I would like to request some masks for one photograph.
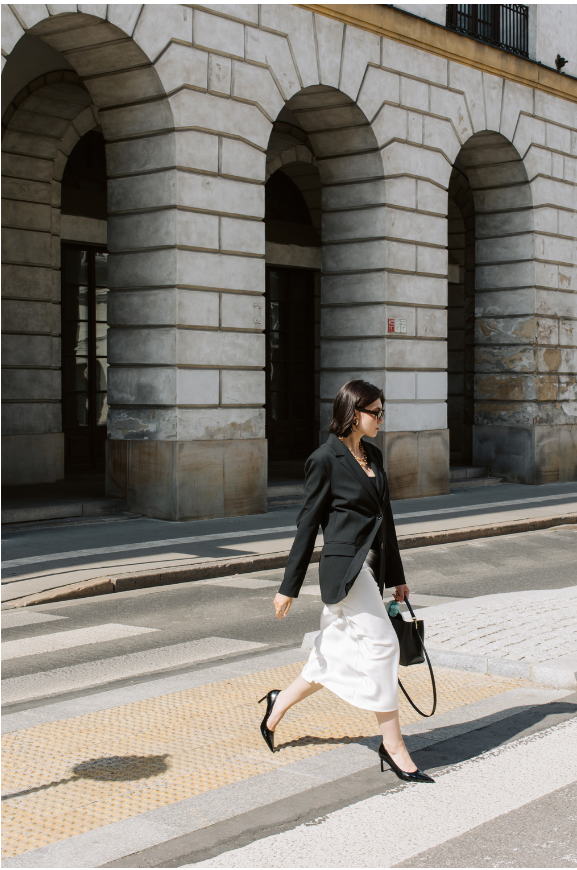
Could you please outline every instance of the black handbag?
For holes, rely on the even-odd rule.
[[[436,685],[432,666],[424,645],[425,628],[423,620],[417,620],[409,601],[405,597],[405,602],[412,617],[411,621],[404,620],[401,613],[389,617],[398,638],[400,651],[400,665],[405,666],[420,664],[426,661],[430,672],[433,692],[433,707],[430,713],[423,713],[412,700],[399,679],[398,681],[400,688],[411,705],[422,717],[431,717],[435,712],[437,704],[437,698]]]

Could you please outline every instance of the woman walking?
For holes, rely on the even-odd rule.
[[[397,679],[399,660],[398,641],[382,600],[384,587],[395,587],[394,598],[400,603],[409,595],[398,546],[381,452],[373,444],[362,444],[362,437],[376,437],[383,418],[383,391],[365,381],[355,380],[343,385],[335,399],[328,441],[311,454],[305,465],[306,482],[304,504],[297,520],[297,530],[280,589],[273,602],[278,620],[286,617],[303,584],[320,524],[325,535],[319,570],[321,594],[324,606],[321,618],[321,629],[302,673],[284,690],[273,689],[266,695],[267,709],[260,730],[269,748],[274,752],[274,731],[288,709],[324,686],[343,699],[360,708],[374,711],[383,737],[379,750],[382,770],[386,763],[403,781],[434,782],[431,778],[416,768],[405,747],[399,725]]]

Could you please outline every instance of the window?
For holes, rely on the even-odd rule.
[[[460,33],[466,34],[486,43],[528,58],[528,6],[513,4],[486,4],[484,5],[447,5],[447,12],[446,23],[447,27]]]
[[[105,443],[107,431],[107,295],[107,252],[102,248],[82,244],[62,243],[62,368],[63,390],[63,430],[65,434],[65,470],[67,475],[78,473],[90,473],[104,470]]]

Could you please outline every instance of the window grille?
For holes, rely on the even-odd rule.
[[[485,4],[483,5],[447,5],[446,26],[454,31],[468,35],[488,44],[514,53],[523,57],[528,57],[528,6],[513,4]]]

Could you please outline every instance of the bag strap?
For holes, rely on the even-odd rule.
[[[426,718],[430,717],[435,713],[437,704],[437,695],[435,679],[431,663],[423,642],[423,650],[429,670],[433,692],[433,705],[431,713],[423,713],[415,704],[412,700],[399,679],[398,678],[398,683],[404,695],[414,709],[422,716]],[[407,598],[405,598],[404,602],[407,606],[416,627],[417,620],[413,610]]]

